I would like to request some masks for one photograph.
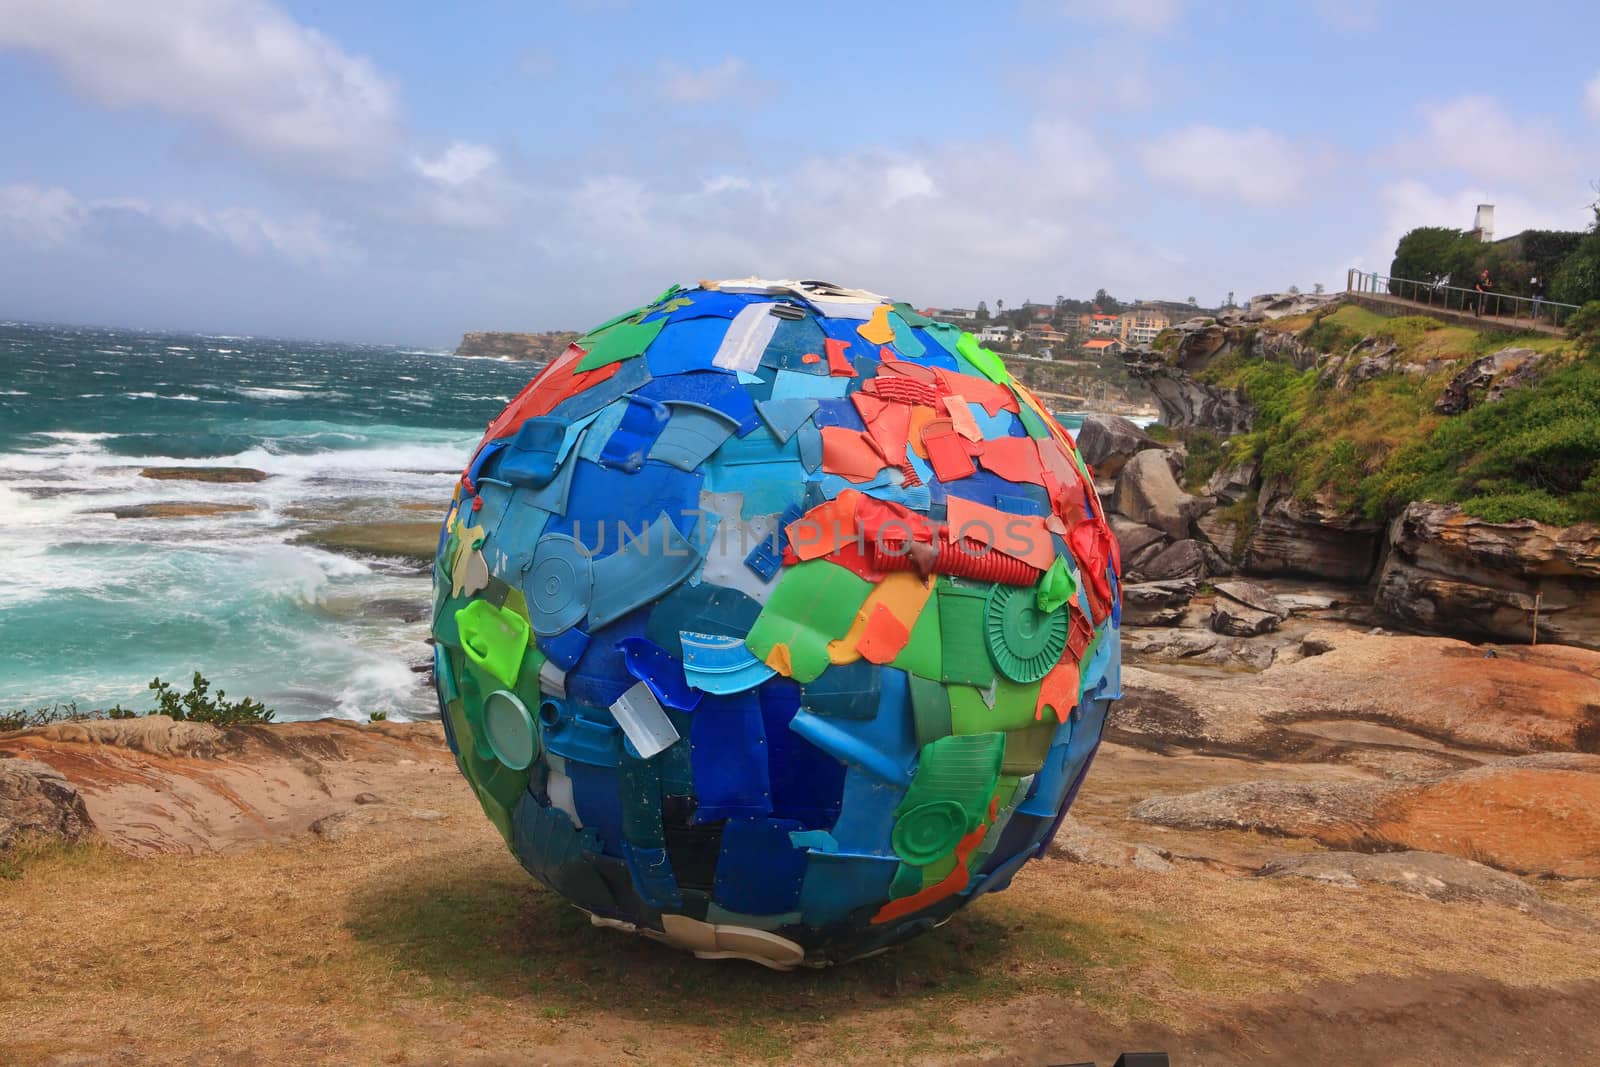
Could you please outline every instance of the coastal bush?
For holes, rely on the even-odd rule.
[[[1223,439],[1213,432],[1203,429],[1193,429],[1184,435],[1187,454],[1184,476],[1185,487],[1192,493],[1203,488],[1218,468],[1229,456],[1229,452],[1223,446]]]
[[[29,709],[25,708],[0,711],[0,732],[38,727],[60,722],[71,722],[104,719],[129,719],[137,717],[138,713],[119,704],[107,709],[80,710],[77,701],[66,701]]]
[[[178,721],[202,722],[222,726],[244,723],[271,722],[274,712],[251,698],[235,702],[226,701],[224,690],[217,690],[214,697],[210,695],[210,682],[197,670],[193,675],[190,690],[183,695],[157,676],[147,687],[156,694],[157,706],[153,714],[167,715]]]

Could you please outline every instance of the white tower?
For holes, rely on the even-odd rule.
[[[1474,228],[1483,243],[1491,243],[1494,239],[1494,206],[1490,204],[1478,204],[1476,210]]]

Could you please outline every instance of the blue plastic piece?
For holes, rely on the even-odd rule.
[[[590,633],[590,642],[579,662],[566,674],[565,686],[569,700],[582,707],[593,709],[592,714],[609,723],[614,720],[607,708],[638,681],[627,668],[625,659],[617,646],[629,637],[644,636],[647,611],[636,611]]]
[[[669,315],[667,324],[651,342],[644,357],[654,378],[710,368],[712,359],[728,330],[730,318],[702,315],[692,319],[675,320]],[[684,308],[673,314],[681,314]]]
[[[436,642],[433,647],[434,675],[436,689],[442,703],[447,704],[459,698],[460,693],[456,683],[454,671],[450,664],[444,645]]]
[[[865,426],[854,403],[846,398],[825,398],[818,401],[812,420],[817,427],[838,427],[861,431],[865,431]]]
[[[706,475],[706,489],[718,493],[740,493],[743,498],[741,517],[748,519],[758,515],[779,513],[800,502],[803,492],[798,437],[782,443],[768,433],[759,432],[744,438],[729,439],[719,450],[716,463]]]
[[[690,686],[705,693],[728,694],[750,689],[772,677],[776,672],[753,655],[740,637],[682,631],[679,635],[683,657],[680,670]]]
[[[667,401],[672,416],[650,450],[649,458],[667,463],[681,470],[693,471],[716,451],[738,426],[737,420],[717,409],[687,401]]]
[[[808,712],[828,718],[862,720],[874,718],[878,714],[881,690],[879,666],[864,660],[851,663],[830,665],[817,679],[805,685],[801,705]]]
[[[1004,409],[994,415],[989,415],[986,408],[981,404],[969,401],[969,408],[982,433],[983,439],[987,440],[1007,436],[1027,436],[1016,415]]]
[[[823,452],[820,429],[813,423],[805,423],[800,426],[794,438],[798,443],[799,460],[808,473],[815,473],[822,464]]]
[[[688,578],[699,565],[703,557],[697,547],[680,533],[675,525],[664,516],[659,516],[645,531],[641,538],[624,544],[614,553],[594,562],[594,592],[588,609],[592,626],[603,626],[636,608],[654,601]]]
[[[589,611],[593,584],[593,565],[586,550],[572,538],[558,534],[549,534],[539,540],[531,568],[521,583],[528,608],[533,632],[541,637],[558,634],[580,623]]]
[[[759,702],[753,693],[746,692],[727,696],[707,696],[694,715],[690,735],[690,752],[698,805],[693,820],[700,824],[726,818],[767,816],[772,810],[770,783],[763,718]]]
[[[731,818],[723,829],[722,848],[717,864],[714,898],[718,905],[733,911],[756,915],[775,914],[792,910],[799,901],[807,864],[807,853],[794,847],[789,838],[790,831],[801,829],[801,825],[790,820]]]
[[[818,320],[819,326],[828,337],[849,342],[844,352],[845,358],[853,364],[860,359],[870,359],[876,364],[878,360],[879,346],[865,340],[859,333],[859,328],[867,323],[863,321],[833,317],[823,317]]]
[[[668,326],[709,317],[732,320],[748,303],[769,298],[758,294],[725,293],[713,290],[691,290],[677,295],[692,302],[688,305],[674,310],[666,315]],[[656,316],[649,316],[644,321],[650,321]],[[662,336],[668,332],[664,328]]]
[[[663,463],[647,460],[635,474],[609,469],[582,459],[571,460],[576,469],[569,505],[560,517],[551,521],[547,532],[573,536],[599,560],[616,552],[624,541],[637,538],[641,532],[635,517],[656,517],[664,513],[685,537],[692,535],[699,516],[698,502],[703,476],[700,472],[685,472]],[[626,501],[628,521],[619,518],[619,502]]]
[[[1041,486],[1008,481],[986,470],[979,469],[965,477],[940,484],[948,495],[976,502],[992,508],[1000,506],[997,501],[1021,499],[1033,501],[1032,505],[1025,510],[1016,513],[1026,515],[1050,515],[1050,505],[1047,491]]]
[[[797,820],[809,828],[832,827],[837,820],[841,809],[845,767],[841,762],[816,747],[788,728],[800,705],[800,686],[786,679],[775,679],[759,691],[766,739],[773,813],[775,817]]]
[[[612,402],[637,390],[651,379],[651,373],[644,358],[628,359],[620,364],[621,369],[606,379],[559,403],[549,414],[552,416],[574,421],[597,412]]]
[[[589,634],[573,626],[557,635],[539,635],[536,642],[539,649],[547,656],[548,660],[564,671],[569,671],[576,665],[590,642]]]
[[[856,766],[847,767],[843,787],[840,814],[832,830],[840,852],[894,857],[891,835],[894,812],[908,791],[902,785],[886,782]]]
[[[509,437],[487,442],[474,457],[469,465],[466,473],[468,481],[476,486],[483,472],[485,466],[505,449],[510,442]]]
[[[808,851],[808,860],[799,901],[799,908],[807,923],[819,927],[842,921],[858,909],[870,906],[876,909],[889,895],[889,887],[901,864],[897,857],[813,850]]]
[[[792,370],[806,374],[825,375],[829,373],[828,365],[822,357],[825,350],[826,335],[810,315],[806,314],[804,318],[782,321],[762,354],[762,365],[771,368]],[[808,363],[803,359],[808,353],[819,357]]]
[[[622,654],[626,668],[637,679],[645,683],[663,706],[686,711],[693,710],[701,701],[703,693],[691,688],[686,678],[687,663],[679,661],[646,637],[630,636],[618,642],[616,647]]]
[[[524,868],[580,907],[605,912],[616,910],[617,900],[605,882],[588,864],[600,852],[600,844],[592,830],[579,831],[564,812],[541,804],[531,793],[524,793],[513,811],[512,849]]]
[[[913,327],[912,334],[924,347],[924,354],[917,362],[924,366],[937,367],[953,371],[959,369],[952,350],[948,349],[930,333],[927,327]]]
[[[751,393],[741,384],[735,373],[719,369],[704,369],[658,377],[639,389],[637,395],[663,402],[678,401],[699,404],[722,412],[737,422],[736,434],[742,437],[761,425]]]
[[[779,370],[774,379],[770,400],[781,400],[797,398],[808,398],[845,397],[852,379],[832,376],[823,376],[787,370]]]
[[[862,769],[891,784],[902,786],[909,784],[918,751],[909,701],[909,685],[905,671],[883,667],[878,712],[871,720],[826,719],[802,709],[795,716],[789,728],[837,758]]]
[[[696,632],[736,637],[742,641],[761,612],[761,605],[742,591],[706,582],[681,586],[651,607],[645,635],[670,654],[682,655],[680,632],[686,629]]]
[[[623,841],[622,814],[616,768],[569,760],[565,769],[572,783],[574,805],[584,829],[593,831],[607,853],[620,856]]]
[[[924,512],[928,511],[933,498],[929,483],[913,486],[902,485],[898,472],[885,469],[867,483],[854,482],[841,476],[823,473],[815,476],[811,482],[819,488],[823,499],[832,499],[846,489],[852,489],[873,497],[899,504],[913,510]],[[929,478],[934,478],[930,469]]]
[[[525,492],[519,492],[510,501],[492,537],[487,540],[483,550],[491,574],[510,584],[519,584],[525,571],[531,569],[538,545],[551,513],[531,504]]]
[[[633,395],[628,397],[618,426],[610,435],[599,456],[599,461],[603,466],[633,472],[639,469],[671,417],[671,411],[666,406],[647,397]]]
[[[619,762],[621,747],[621,731],[614,723],[599,721],[589,716],[579,715],[571,702],[547,696],[541,700],[538,716],[543,741],[547,750],[567,761],[569,765],[578,764],[615,768]]]
[[[801,425],[807,421],[818,408],[819,401],[810,397],[794,397],[783,399],[758,401],[756,405],[758,413],[769,429],[782,442],[787,442]]]
[[[515,489],[510,484],[491,477],[477,479],[474,484],[475,496],[463,499],[463,513],[469,525],[481,528],[490,540],[494,538],[505,513],[515,497]],[[480,502],[474,507],[474,501]]]
[[[654,907],[662,909],[682,909],[683,899],[665,848],[642,848],[625,841],[622,846],[623,856],[636,891],[643,900]]]
[[[498,478],[523,488],[542,488],[552,480],[559,464],[559,456],[567,428],[567,420],[546,416],[538,416],[527,419],[507,444],[495,473]]]

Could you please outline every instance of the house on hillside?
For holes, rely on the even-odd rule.
[[[1171,317],[1167,312],[1157,307],[1142,304],[1123,312],[1121,317],[1119,331],[1120,340],[1127,346],[1150,345],[1161,331],[1171,325]]]
[[[977,333],[977,338],[980,343],[1004,343],[1010,340],[1011,332],[1010,328],[1003,324],[990,324],[982,327]]]
[[[921,314],[936,321],[967,327],[977,321],[977,314],[975,310],[958,308],[926,308],[921,310]]]
[[[1109,356],[1120,356],[1127,346],[1119,339],[1112,337],[1101,337],[1088,340],[1082,344],[1081,349],[1084,354],[1090,358],[1099,359]]]
[[[1112,337],[1119,336],[1121,331],[1120,316],[1096,312],[1079,316],[1080,334],[1090,337]]]

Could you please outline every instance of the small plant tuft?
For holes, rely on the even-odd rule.
[[[250,723],[263,723],[272,721],[274,712],[250,697],[238,702],[227,701],[223,690],[217,690],[214,697],[210,695],[210,682],[197,670],[193,675],[190,690],[183,695],[157,676],[147,687],[156,694],[157,706],[154,713],[167,715],[177,721],[202,722],[222,726]]]

